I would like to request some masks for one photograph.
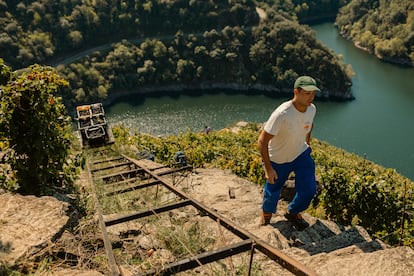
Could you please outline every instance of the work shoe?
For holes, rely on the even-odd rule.
[[[271,216],[272,218],[272,213],[263,211],[262,214],[261,218],[261,222],[260,225],[263,226],[270,224]]]
[[[299,231],[301,231],[309,227],[309,223],[305,221],[300,213],[295,215],[289,212],[284,215],[287,220]]]

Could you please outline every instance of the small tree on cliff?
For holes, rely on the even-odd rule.
[[[57,94],[60,88],[67,85],[67,81],[60,77],[52,68],[33,65],[19,75],[11,74],[8,82],[0,85],[1,102],[0,107],[0,136],[5,141],[5,145],[10,148],[12,153],[8,161],[14,173],[19,186],[18,191],[24,194],[33,194],[38,195],[47,194],[50,187],[64,185],[65,177],[64,170],[69,152],[71,139],[70,135],[71,131],[70,117],[66,116],[65,108]]]

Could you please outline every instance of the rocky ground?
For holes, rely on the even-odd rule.
[[[261,198],[261,188],[226,171],[214,169],[198,169],[185,178],[180,185],[189,195],[280,250],[285,254],[294,258],[320,275],[408,275],[414,275],[414,250],[407,247],[391,247],[378,240],[373,240],[362,227],[345,227],[332,222],[318,219],[307,214],[303,215],[311,224],[309,228],[301,232],[295,231],[283,216],[287,206],[287,201],[280,200],[277,214],[273,217],[270,225],[259,227]],[[90,225],[78,225],[79,213],[70,205],[71,197],[43,197],[25,196],[7,193],[1,193],[0,198],[0,264],[23,271],[29,271],[35,267],[36,275],[103,275],[96,269],[87,269],[91,257],[85,247],[83,240],[87,239],[90,246],[99,243],[99,229]],[[261,256],[261,275],[293,275],[272,261]],[[55,260],[64,257],[65,261],[55,263],[47,269],[41,269],[46,257],[55,256]],[[72,229],[76,225],[78,232],[87,233],[82,239],[74,235]],[[217,231],[216,223],[204,224],[212,227],[211,231]],[[208,275],[201,269],[196,272],[202,275]],[[10,271],[0,269],[0,274],[6,274]],[[131,275],[125,268],[124,275]],[[70,259],[74,259],[71,265]]]

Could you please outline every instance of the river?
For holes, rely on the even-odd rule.
[[[340,37],[332,23],[325,23],[312,26],[318,38],[337,53],[343,55],[344,63],[351,64],[356,74],[353,80],[352,92],[356,99],[348,102],[334,102],[316,101],[317,111],[313,133],[314,137],[351,152],[355,153],[386,167],[394,168],[400,173],[414,180],[414,69],[401,67],[381,62],[374,57],[354,47],[352,43]],[[218,92],[214,95],[167,97],[130,97],[117,102],[106,108],[109,123],[116,124],[121,124],[145,133],[150,133],[154,135],[168,135],[188,131],[203,131],[205,125],[209,126],[214,130],[220,129],[241,121],[257,122],[262,123],[266,120],[275,107],[289,98],[274,99],[263,96],[229,95]]]

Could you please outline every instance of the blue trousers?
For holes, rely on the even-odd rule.
[[[295,172],[295,188],[296,192],[294,197],[288,207],[288,211],[294,214],[300,213],[308,208],[316,192],[315,163],[310,154],[312,148],[308,148],[294,160],[291,162],[279,164],[271,162],[272,167],[274,168],[278,176],[274,184],[270,184],[267,180],[265,184],[262,207],[263,211],[272,213],[276,213],[277,204],[284,184],[288,178],[291,172]]]

